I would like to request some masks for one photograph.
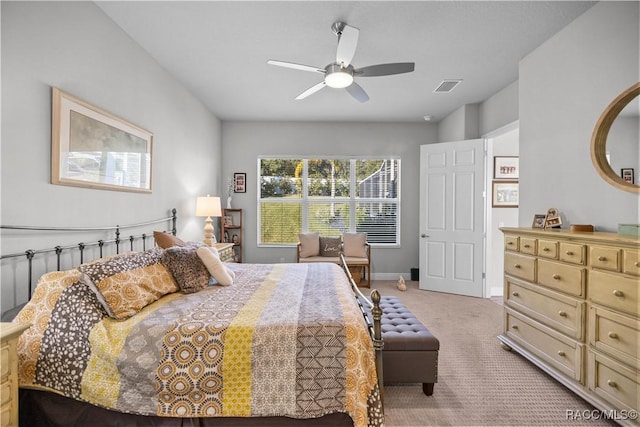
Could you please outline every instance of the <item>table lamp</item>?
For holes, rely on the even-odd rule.
[[[208,195],[205,197],[198,197],[196,203],[196,216],[205,217],[204,238],[203,242],[208,246],[212,246],[216,241],[211,217],[221,217],[221,210],[220,197],[211,197]]]

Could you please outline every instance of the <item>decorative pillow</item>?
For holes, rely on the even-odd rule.
[[[365,246],[367,236],[366,233],[343,233],[343,247],[344,255],[348,257],[367,258],[367,254]]]
[[[162,257],[162,261],[170,271],[182,291],[186,293],[194,293],[206,288],[210,278],[209,272],[199,257],[197,253],[198,248],[191,246],[175,247],[166,249]],[[203,250],[209,251],[208,247],[202,247]]]
[[[186,246],[186,242],[183,241],[177,237],[171,234],[163,232],[158,231],[154,231],[154,238],[157,246],[161,248],[166,249],[172,247],[177,246],[181,247]]]
[[[341,251],[341,241],[340,237],[319,237],[320,251],[320,256],[327,257],[338,257]]]
[[[312,233],[299,233],[300,251],[300,257],[305,258],[313,256],[318,256],[320,252],[319,234],[317,231]]]
[[[94,293],[111,318],[120,320],[128,318],[140,311],[141,309],[165,295],[179,290],[171,274],[161,262],[161,258],[164,250],[159,248],[155,248],[142,252],[134,252],[120,256],[81,265],[78,269],[82,274],[82,280]]]
[[[219,284],[223,286],[228,286],[233,284],[233,278],[229,273],[229,271],[219,258],[210,249],[212,248],[203,247],[197,248],[197,255],[205,266],[208,271]]]

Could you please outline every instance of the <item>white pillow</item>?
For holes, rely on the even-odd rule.
[[[318,256],[320,252],[319,234],[317,231],[312,233],[299,233],[300,251],[300,257],[305,258],[313,256]]]
[[[367,254],[365,245],[367,236],[366,233],[343,233],[342,237],[343,239],[343,247],[344,255],[348,257],[367,258]]]
[[[201,247],[197,249],[197,254],[209,272],[220,285],[227,286],[233,284],[233,277],[229,273],[229,271],[222,262],[219,257],[214,254],[208,247]]]

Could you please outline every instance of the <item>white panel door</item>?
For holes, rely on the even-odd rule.
[[[422,145],[420,155],[420,226],[421,234],[419,249],[420,263],[420,289],[480,297],[484,297],[484,211],[484,143],[482,139],[465,141]]]

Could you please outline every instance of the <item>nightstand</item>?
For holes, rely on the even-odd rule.
[[[221,262],[235,262],[235,257],[233,249],[234,243],[216,243],[212,246],[218,250]]]
[[[17,341],[20,336],[30,325],[26,324],[12,323],[6,323],[0,324],[0,399],[1,404],[0,415],[0,425],[4,427],[7,426],[18,426],[18,361],[16,349]]]

